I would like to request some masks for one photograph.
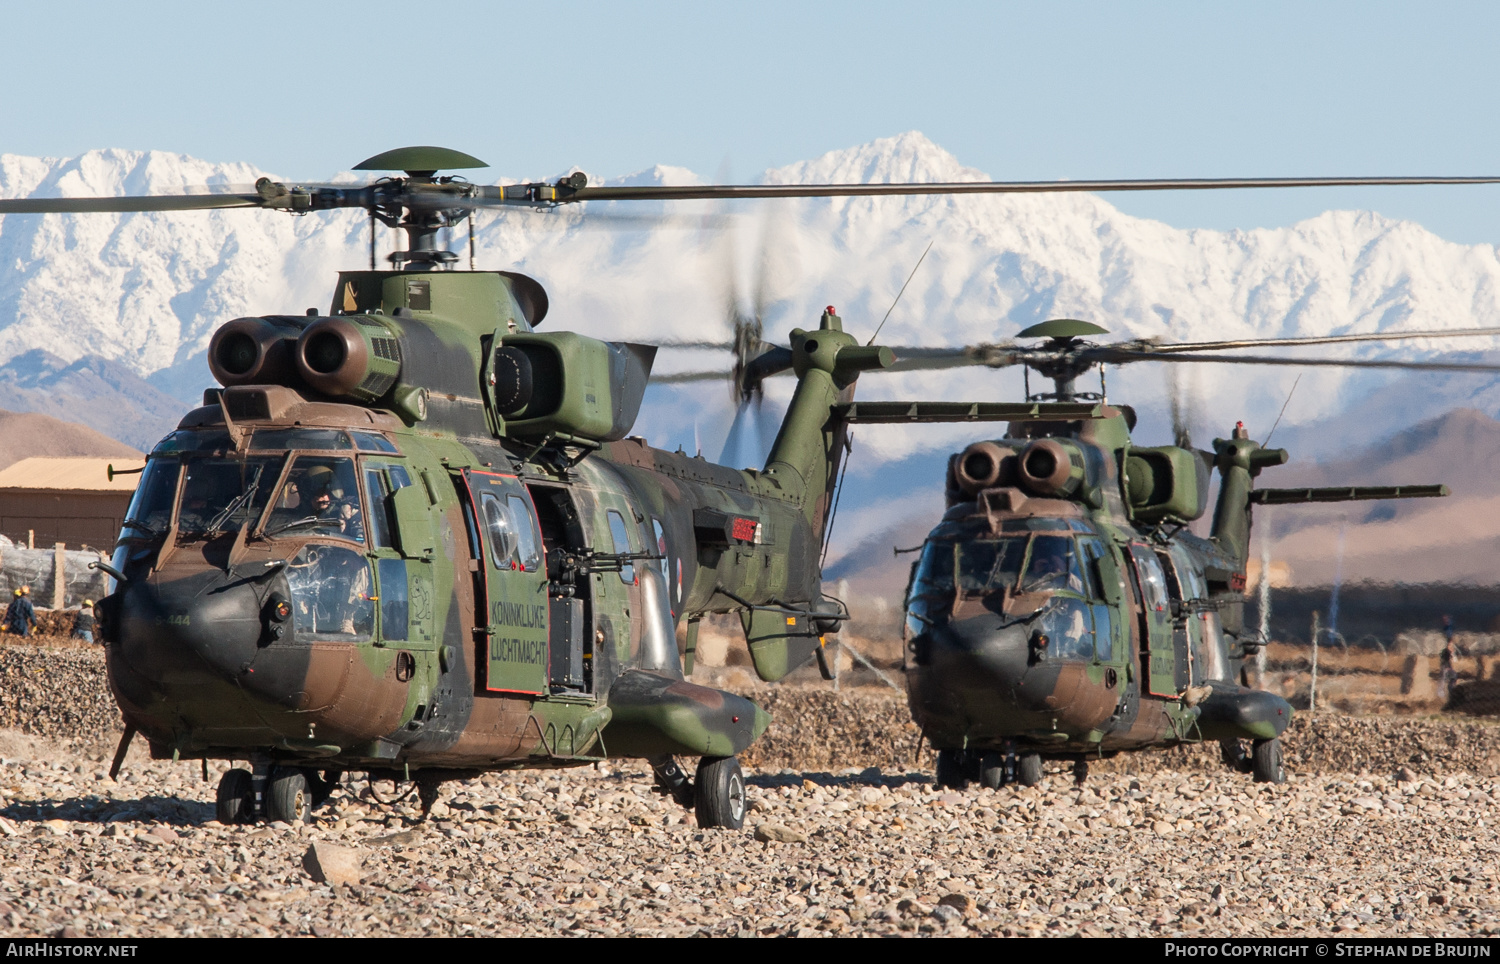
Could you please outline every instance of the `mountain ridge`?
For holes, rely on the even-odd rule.
[[[1494,245],[1453,245],[1416,224],[1365,212],[1332,211],[1286,228],[1239,231],[1182,230],[1122,214],[1097,194],[843,198],[759,203],[599,204],[545,214],[482,214],[477,234],[480,267],[522,270],[547,284],[554,308],[547,326],[644,341],[724,330],[726,289],[751,290],[765,265],[769,336],[810,322],[826,303],[838,304],[851,331],[872,331],[930,240],[934,247],[881,334],[889,344],[934,345],[1003,340],[1025,325],[1061,314],[1099,320],[1115,337],[1190,340],[1500,325],[1500,264]],[[10,216],[0,219],[0,358],[43,349],[69,365],[90,354],[122,367],[187,406],[209,382],[203,353],[215,327],[237,315],[300,311],[325,304],[335,271],[367,264],[368,228],[362,212],[327,212],[300,219],[262,210],[170,214]],[[101,150],[68,159],[0,155],[0,196],[79,196],[133,191],[160,193],[248,184],[263,172],[249,163],[215,163],[168,152]],[[914,130],[765,172],[759,180],[776,183],[986,179]],[[1190,364],[1184,380],[1204,398],[1203,421],[1269,424],[1296,376],[1295,370]],[[863,397],[1016,397],[1018,372],[965,371],[869,377],[860,383]],[[1286,430],[1332,418],[1393,379],[1377,373],[1320,370],[1306,373]],[[640,423],[653,442],[682,445],[694,432],[679,416],[684,395],[697,401],[704,421],[728,426],[728,395],[715,387],[655,389]],[[891,431],[871,438],[872,457],[885,461],[953,445],[965,430],[940,426],[930,432]],[[1329,348],[1323,353],[1361,357],[1432,357],[1450,350],[1500,350],[1500,339]],[[1164,393],[1161,373],[1139,365],[1109,373],[1111,393],[1146,408]],[[591,230],[599,212],[685,215],[647,230]],[[704,180],[688,169],[661,164],[602,183],[690,183]],[[734,214],[731,233],[693,227],[694,215]],[[1476,394],[1500,382],[1474,375]],[[1381,432],[1400,429],[1400,418],[1386,415]],[[690,363],[663,359],[662,371]]]

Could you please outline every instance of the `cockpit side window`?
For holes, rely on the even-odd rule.
[[[147,464],[127,509],[121,539],[164,533],[169,525],[176,493],[181,462],[175,458],[152,458]]]
[[[909,596],[911,600],[927,597],[951,596],[954,591],[954,560],[955,546],[954,542],[929,540],[925,545],[915,573]]]
[[[390,501],[390,488],[384,466],[368,463],[365,467],[366,503],[370,508],[368,519],[370,544],[372,548],[395,549],[393,535],[395,528],[394,508]]]

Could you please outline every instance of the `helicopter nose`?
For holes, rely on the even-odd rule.
[[[1047,684],[1047,667],[1033,660],[1028,624],[1001,625],[994,615],[953,620],[931,626],[912,642],[916,664],[907,670],[913,710],[930,736],[959,741],[1048,727],[1052,712],[1046,701],[1052,690]]]
[[[205,681],[204,676],[216,681],[236,680],[250,670],[258,651],[263,628],[260,613],[260,600],[255,584],[217,569],[199,570],[177,574],[165,569],[127,587],[121,597],[117,655],[129,668],[133,677],[158,689],[190,688]]]
[[[998,687],[1009,691],[1018,685],[1026,674],[1030,659],[1027,628],[1020,625],[998,626],[995,616],[952,620],[931,628],[927,661],[933,674],[943,678],[960,690],[976,689],[993,694]]]

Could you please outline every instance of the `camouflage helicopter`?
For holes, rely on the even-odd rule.
[[[303,820],[343,772],[414,781],[425,813],[443,781],[498,769],[572,767],[625,756],[649,760],[659,788],[695,811],[699,825],[740,827],[746,806],[737,756],[768,726],[768,716],[747,699],[690,682],[698,621],[707,613],[739,613],[756,673],[771,681],[825,653],[825,640],[848,614],[822,592],[818,560],[830,500],[857,375],[893,364],[890,350],[856,342],[830,307],[813,330],[795,329],[784,347],[741,336],[735,378],[748,391],[765,376],[790,369],[799,382],[766,465],[744,471],[653,448],[629,435],[651,372],[655,348],[538,329],[549,307],[543,286],[518,272],[472,271],[461,271],[438,235],[481,209],[546,209],[592,201],[1275,187],[1384,183],[1495,183],[1495,178],[1336,179],[595,187],[579,172],[552,183],[481,185],[437,172],[486,166],[474,157],[442,148],[412,146],[368,158],[357,170],[403,172],[365,185],[290,185],[262,178],[252,191],[161,196],[0,200],[0,215],[253,208],[299,214],[350,207],[368,212],[372,231],[370,269],[341,272],[326,314],[252,316],[225,323],[209,345],[209,367],[220,384],[150,453],[110,563],[111,592],[97,607],[110,684],[126,723],[112,773],[139,732],[160,759],[248,761],[224,773],[215,798],[222,821]],[[404,230],[409,246],[375,268],[375,223]],[[673,633],[686,620],[687,651],[679,653]],[[699,758],[691,780],[674,757]]]
[[[1244,661],[1266,643],[1242,621],[1252,509],[1257,506],[1446,496],[1443,485],[1256,489],[1261,471],[1287,462],[1288,452],[1255,442],[1241,422],[1209,452],[1194,450],[1183,424],[1174,425],[1175,445],[1142,447],[1131,440],[1137,417],[1131,406],[1108,403],[1102,385],[1103,365],[1147,361],[1374,367],[1496,372],[1500,365],[1466,362],[1339,359],[1217,354],[1243,348],[1500,334],[1500,328],[1173,344],[1151,341],[1097,345],[1085,339],[1107,332],[1091,322],[1058,318],[1022,330],[1017,338],[1043,340],[1040,345],[981,345],[966,349],[906,350],[896,368],[1023,365],[1053,379],[1053,392],[1030,394],[1025,403],[853,403],[839,408],[845,422],[1008,421],[1005,436],[971,444],[947,460],[945,514],[923,543],[907,587],[904,660],[912,715],[938,753],[936,780],[945,787],[1040,783],[1044,760],[1072,760],[1077,780],[1085,779],[1089,760],[1147,747],[1218,740],[1225,763],[1263,783],[1286,780],[1280,740],[1293,712],[1284,698],[1249,686]],[[1211,469],[1219,475],[1218,497],[1207,539],[1187,528],[1206,513]],[[1079,392],[1075,380],[1099,365],[1101,392]]]

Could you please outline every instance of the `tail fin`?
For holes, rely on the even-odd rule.
[[[796,328],[791,335],[792,364],[799,382],[761,476],[797,501],[814,541],[821,543],[847,437],[847,425],[833,414],[834,405],[851,400],[854,383],[861,371],[890,367],[895,358],[889,349],[861,345],[843,330],[841,320],[830,306],[813,333]],[[775,681],[810,660],[821,649],[823,632],[833,631],[827,620],[803,615],[820,609],[821,598],[789,600],[799,611],[778,607],[746,609],[741,616],[752,660],[760,678]],[[817,598],[817,576],[807,580]],[[822,553],[816,551],[810,556],[813,566]]]
[[[1231,439],[1214,439],[1215,465],[1221,476],[1220,490],[1210,536],[1235,560],[1238,571],[1243,573],[1248,560],[1250,537],[1253,481],[1263,468],[1284,464],[1289,456],[1285,449],[1266,449],[1250,439],[1242,423],[1237,423]]]
[[[832,414],[833,405],[851,400],[854,384],[859,372],[889,367],[895,360],[889,348],[862,346],[842,329],[842,321],[831,306],[822,315],[818,330],[811,332],[796,328],[791,334],[792,365],[798,377],[798,385],[770,453],[762,475],[775,479],[780,488],[801,500],[805,517],[815,532],[822,533],[847,437],[847,426]]]

